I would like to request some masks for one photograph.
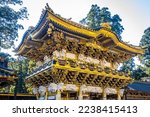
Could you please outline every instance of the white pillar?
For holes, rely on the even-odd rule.
[[[48,98],[48,91],[46,91],[45,96],[45,100],[49,99]]]
[[[103,100],[107,100],[107,96],[105,88],[103,88],[102,97]]]
[[[37,100],[39,100],[39,95],[38,88],[35,86],[33,86],[32,90],[34,95],[35,95]]]
[[[37,92],[36,97],[36,99],[39,100],[39,94]]]
[[[83,100],[83,96],[81,88],[79,88],[79,91],[78,100]]]
[[[121,98],[120,89],[117,89],[117,100],[121,100]]]
[[[56,94],[56,100],[61,100],[61,91],[58,90]]]

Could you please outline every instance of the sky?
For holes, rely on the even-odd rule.
[[[20,21],[23,25],[25,30],[19,31],[19,35],[18,42],[15,43],[17,47],[19,45],[22,39],[23,33],[27,30],[29,26],[34,26],[38,23],[41,12],[45,7],[46,3],[48,3],[55,13],[60,14],[62,17],[67,18],[72,18],[72,21],[78,22],[86,16],[90,9],[92,4],[96,4],[101,7],[100,8],[104,7],[108,7],[112,15],[118,14],[122,20],[121,24],[122,24],[125,30],[123,31],[122,36],[123,41],[128,42],[131,44],[135,45],[139,45],[139,43],[145,29],[149,27],[150,27],[150,0],[26,0],[22,1],[24,2],[23,6],[27,7],[29,15],[29,20]]]

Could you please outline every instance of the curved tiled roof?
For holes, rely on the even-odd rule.
[[[129,88],[135,90],[147,92],[150,92],[150,83],[146,82],[133,82],[133,83],[128,85]]]
[[[74,22],[66,19],[56,14],[47,6],[45,11],[44,9],[42,13],[42,14],[38,23],[35,27],[30,30],[27,30],[24,35],[22,39],[22,41],[18,48],[17,47],[16,51],[21,51],[19,50],[23,47],[21,46],[25,46],[27,40],[31,39],[30,36],[36,37],[40,35],[42,35],[41,34],[43,30],[48,30],[46,29],[48,26],[48,22],[56,23],[54,24],[58,27],[56,28],[62,28],[62,30],[66,29],[64,30],[70,31],[70,33],[73,33],[77,35],[93,38],[97,38],[98,36],[102,34],[106,36],[106,37],[110,37],[115,44],[115,45],[119,47],[115,49],[122,49],[122,51],[125,51],[130,52],[134,54],[143,54],[144,52],[141,48],[136,46],[130,45],[126,43],[121,41],[115,33],[109,29],[102,27],[104,28],[92,29],[90,28]],[[47,26],[42,26],[45,25]]]

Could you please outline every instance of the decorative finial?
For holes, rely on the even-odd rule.
[[[51,12],[54,13],[52,9],[50,8],[48,3],[47,2],[45,8]]]
[[[70,19],[66,19],[70,21],[71,19],[72,21],[72,18],[68,18]]]
[[[111,26],[109,22],[105,22],[107,23],[101,23],[100,26],[104,28],[111,29]]]

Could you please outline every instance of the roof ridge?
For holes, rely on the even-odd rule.
[[[84,28],[91,31],[97,31],[93,29],[89,27],[88,27],[76,22],[69,19],[63,17],[58,14],[57,14],[52,10],[48,4],[47,2],[45,8],[47,8],[45,9],[54,15],[58,18],[67,22],[71,24],[72,25],[76,26],[80,28]]]

